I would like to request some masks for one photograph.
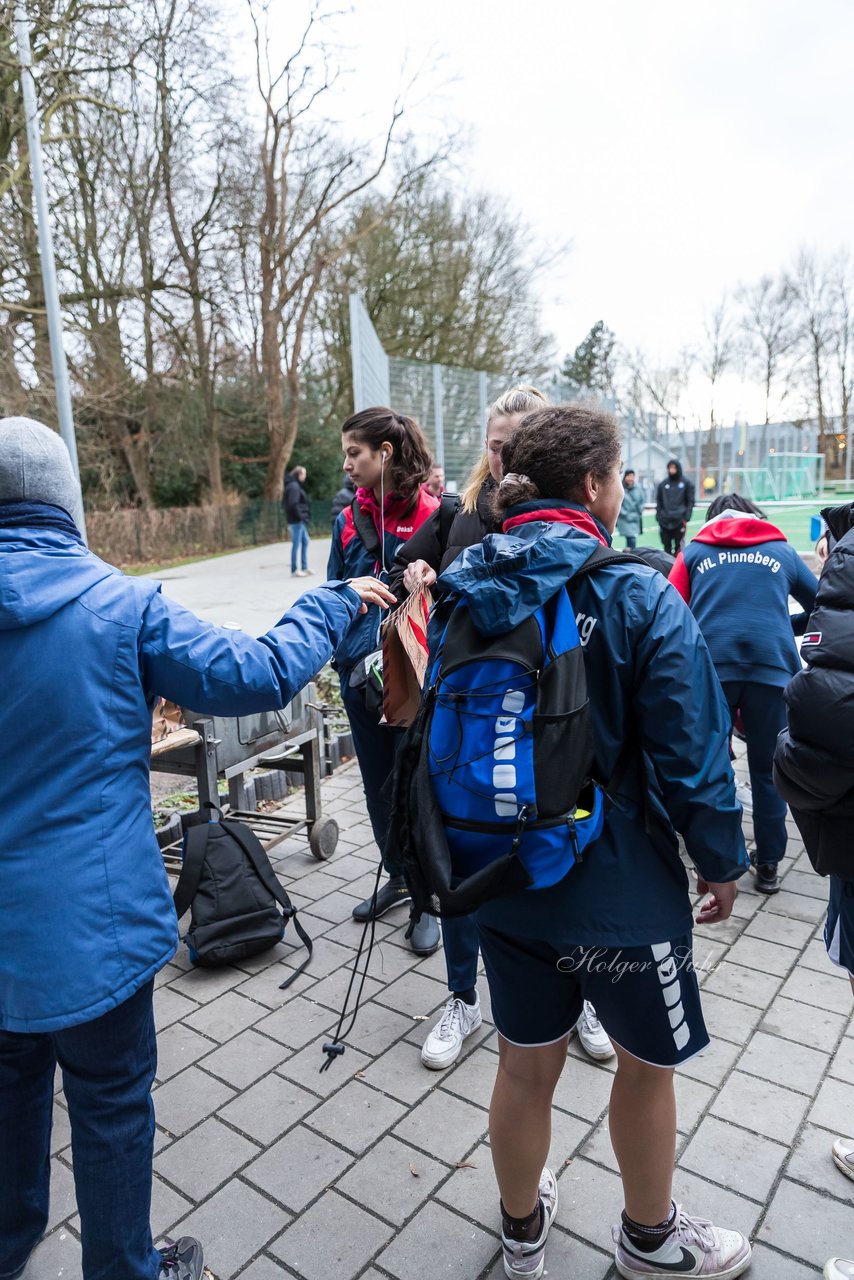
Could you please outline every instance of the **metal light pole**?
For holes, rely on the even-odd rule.
[[[30,171],[37,216],[40,259],[60,434],[69,452],[73,471],[79,483],[79,467],[67,366],[63,342],[63,329],[57,283],[52,235],[45,187],[35,81],[33,76],[29,21],[24,0],[16,0],[14,11],[15,36],[21,68],[21,83],[28,143]],[[85,539],[85,519],[81,500],[79,511],[73,514]]]

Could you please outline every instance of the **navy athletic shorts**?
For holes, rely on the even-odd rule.
[[[854,975],[854,882],[846,881],[832,874],[829,878],[829,902],[824,937],[829,959],[835,964]]]
[[[608,948],[575,944],[557,939],[516,938],[478,924],[480,944],[490,991],[494,1022],[501,1035],[516,1046],[533,1047],[548,1045],[566,1037],[578,1020],[585,1000],[590,1001],[611,1040],[634,1056],[654,1066],[671,1067],[682,1064],[710,1044],[702,1013],[698,981],[693,965],[692,936],[688,933],[663,943],[638,947]]]

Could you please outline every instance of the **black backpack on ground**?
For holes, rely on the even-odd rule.
[[[268,949],[282,941],[288,921],[293,920],[295,932],[309,952],[299,967],[280,986],[285,990],[305,968],[311,958],[313,943],[296,918],[297,912],[275,874],[263,846],[247,824],[222,817],[222,812],[211,805],[218,818],[190,827],[185,834],[181,873],[174,894],[174,904],[179,920],[189,907],[192,921],[185,938],[193,965],[214,968],[234,963]]]

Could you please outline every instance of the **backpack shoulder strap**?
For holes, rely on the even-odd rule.
[[[201,873],[206,857],[209,833],[211,824],[207,821],[188,828],[185,834],[182,868],[173,896],[173,900],[178,920],[182,917],[191,904],[198,889]]]
[[[297,911],[274,872],[264,848],[253,831],[244,824],[223,818],[221,824],[244,852],[263,885],[283,909],[286,920],[292,921],[296,932],[307,951],[306,957],[297,969],[281,984],[280,989],[286,989],[303,971],[311,959],[313,951],[313,941],[305,931],[297,918]]]
[[[372,518],[363,512],[355,496],[350,503],[350,508],[355,529],[365,548],[371,556],[378,557],[381,549],[380,539]]]
[[[438,529],[440,545],[443,553],[447,548],[451,528],[455,517],[459,509],[459,496],[451,493],[443,493],[440,501],[438,521],[439,525]]]
[[[646,561],[642,558],[623,551],[619,551],[602,545],[596,547],[592,554],[576,572],[569,582],[573,582],[609,564],[635,564],[649,567]]]

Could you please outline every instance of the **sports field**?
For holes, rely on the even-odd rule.
[[[810,534],[810,518],[819,513],[823,507],[837,505],[854,500],[854,491],[826,493],[813,499],[800,501],[768,502],[760,504],[768,519],[780,528],[792,545],[801,553],[813,550],[814,542]],[[654,513],[647,509],[644,513],[644,533],[639,541],[648,545],[658,542]],[[694,517],[688,527],[688,538],[693,537],[704,522],[706,504],[697,504]],[[620,546],[623,540],[617,535],[616,545]]]

